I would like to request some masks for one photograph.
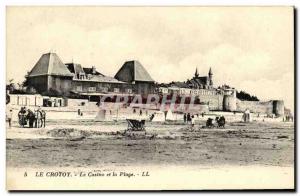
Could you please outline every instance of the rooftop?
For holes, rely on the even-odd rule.
[[[131,60],[133,61],[126,61],[120,69],[115,76],[116,79],[126,82],[140,81],[147,82],[154,82],[150,75],[144,67],[140,62],[136,60]]]
[[[33,68],[28,75],[28,77],[32,77],[36,76],[47,75],[68,76],[73,76],[73,75],[64,64],[61,60],[56,53],[45,53],[47,54],[43,54]]]

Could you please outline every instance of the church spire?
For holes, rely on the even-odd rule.
[[[213,75],[211,67],[210,67],[208,75],[211,76]]]
[[[212,86],[213,86],[213,82],[212,77],[213,75],[211,67],[210,67],[208,75],[209,77],[209,85]]]
[[[195,76],[196,78],[199,77],[198,71],[196,66]]]

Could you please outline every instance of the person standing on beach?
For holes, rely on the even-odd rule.
[[[13,112],[11,108],[7,113],[6,116],[7,114],[7,119],[9,126],[9,128],[11,128],[11,124]]]
[[[28,119],[29,123],[29,127],[32,128],[33,128],[33,126],[35,119],[35,115],[33,111],[29,109],[27,110],[27,114],[26,118]]]
[[[45,127],[46,123],[46,112],[43,110],[41,110],[42,116],[42,122],[41,127]]]
[[[195,123],[195,116],[193,114],[191,117],[191,121],[192,129],[194,127]]]
[[[190,123],[191,119],[191,116],[189,112],[187,115],[187,123]]]
[[[186,123],[187,117],[185,112],[183,118],[184,119],[184,123]]]

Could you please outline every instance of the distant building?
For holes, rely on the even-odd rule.
[[[27,79],[28,86],[35,88],[37,92],[48,95],[54,92],[64,95],[77,94],[84,95],[97,96],[103,94],[141,94],[146,95],[154,92],[154,81],[144,67],[137,61],[126,61],[124,64],[114,77],[106,76],[96,70],[95,65],[90,68],[85,68],[76,63],[70,63],[64,64],[56,53],[49,53],[41,55],[41,57],[29,73]]]
[[[144,94],[154,93],[155,88],[154,84],[154,80],[151,77],[147,71],[141,64],[139,61],[134,60],[134,61],[126,61],[117,73],[114,78],[120,81],[121,81],[132,84],[133,88],[134,93],[145,95]]]
[[[73,75],[63,63],[57,55],[56,53],[46,53],[48,54],[43,54],[28,75],[27,79],[28,85],[28,86],[33,87],[40,93],[44,92],[48,92],[51,90],[55,90],[59,92],[67,92],[71,89],[72,85],[72,81]]]
[[[190,88],[201,89],[209,89],[213,87],[213,82],[212,78],[213,74],[211,68],[209,70],[208,76],[202,76],[200,77],[198,72],[197,67],[195,73],[194,77],[186,82],[187,84]]]
[[[248,109],[252,112],[257,113],[274,114],[277,116],[287,115],[288,111],[284,109],[284,102],[281,100],[271,100],[266,102],[241,100],[237,98],[237,94],[235,89],[227,85],[223,85],[217,88],[213,87],[213,75],[211,67],[207,76],[199,76],[198,70],[195,71],[194,77],[183,82],[172,82],[165,84],[156,84],[150,75],[140,62],[136,60],[130,61],[126,61],[118,71],[114,77],[106,76],[96,70],[95,65],[88,68],[83,67],[77,63],[70,63],[64,64],[56,53],[48,53],[42,55],[30,72],[27,77],[27,85],[29,89],[33,88],[39,93],[43,95],[42,97],[38,95],[12,95],[10,99],[12,105],[30,105],[35,106],[39,105],[59,107],[69,104],[65,98],[54,96],[56,92],[59,95],[72,95],[88,96],[88,100],[99,101],[101,96],[106,95],[132,95],[136,94],[143,95],[157,93],[160,95],[176,95],[176,99],[181,98],[190,98],[194,97],[198,104],[207,107],[209,111],[214,111],[243,112]]]
[[[211,68],[209,69],[208,76],[199,76],[199,74],[197,68],[196,69],[195,74],[193,78],[188,80],[184,82],[173,82],[166,84],[159,84],[158,91],[159,93],[164,94],[169,94],[190,95],[215,95],[219,93],[224,93],[219,90],[221,89],[215,89],[213,86],[213,82],[212,78],[213,74]]]
[[[124,93],[128,94],[132,93],[132,85],[118,80],[112,77],[106,76],[97,71],[95,67],[89,68],[83,68],[80,64],[70,63],[66,64],[66,65],[70,72],[74,75],[72,79],[72,85],[70,91],[71,92],[76,94],[91,95],[97,95],[111,93],[117,94]]]

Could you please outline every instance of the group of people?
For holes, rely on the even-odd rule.
[[[28,109],[25,107],[21,107],[20,111],[18,112],[19,124],[23,127],[28,124],[30,128],[36,127],[34,128],[45,127],[46,125],[46,112],[40,108],[39,106],[37,110],[32,110],[28,108]]]
[[[190,113],[184,113],[183,117],[184,123],[191,124],[193,128],[195,124],[195,115],[191,115]],[[219,117],[216,117],[215,121],[218,127],[224,127],[225,125],[225,117],[223,116]],[[206,123],[207,128],[208,127],[212,127],[214,126],[213,119],[209,118],[208,119]]]
[[[283,117],[283,121],[286,122],[293,122],[294,118],[293,120],[293,116],[289,115],[287,115]]]
[[[143,114],[143,113],[142,109],[140,109],[139,114],[141,117]],[[134,107],[133,112],[134,115],[136,113],[136,109]],[[148,115],[148,111],[146,109],[145,114]]]
[[[183,117],[184,123],[191,124],[192,126],[192,128],[195,124],[195,116],[190,114],[191,113],[186,113],[188,114],[184,113]]]
[[[220,116],[222,117],[217,116],[215,119],[215,123],[214,120],[212,118],[208,118],[206,122],[206,127],[211,128],[216,126],[219,127],[225,127],[225,123],[226,121],[224,116]]]

